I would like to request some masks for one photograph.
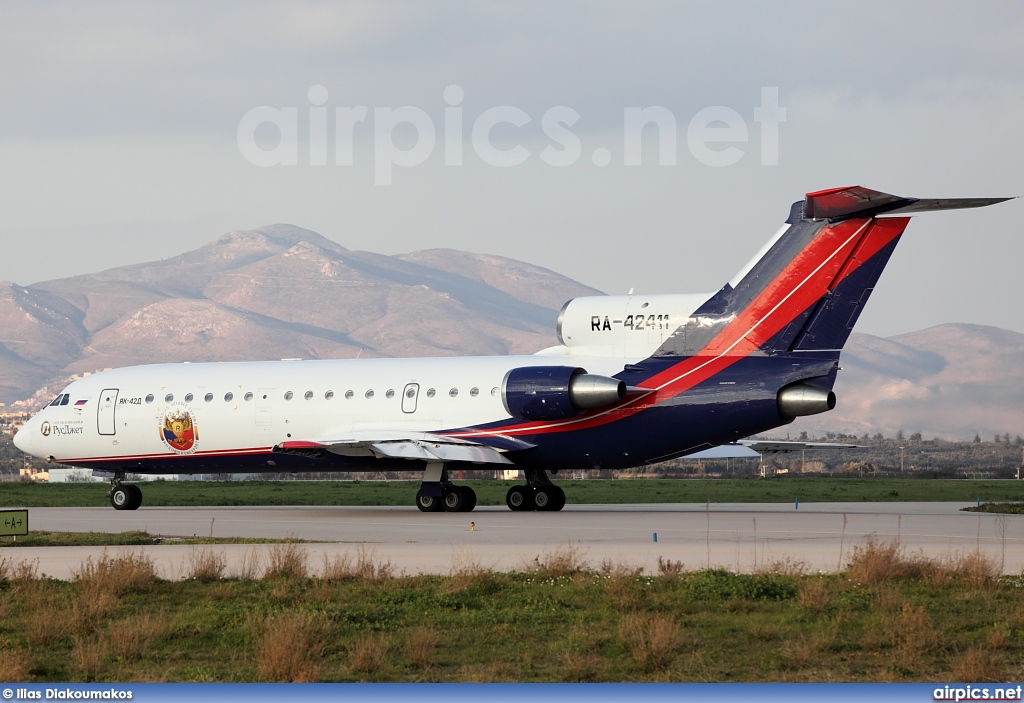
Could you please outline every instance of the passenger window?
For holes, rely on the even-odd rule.
[[[472,397],[477,397],[479,394],[479,388],[475,387],[473,387],[470,391],[471,398]]]
[[[492,397],[496,397],[500,394],[500,390],[499,387],[493,387],[490,393]]]
[[[333,399],[335,393],[331,390],[327,390],[329,391],[326,391],[324,396],[325,400],[329,400]]]
[[[453,398],[458,396],[459,392],[457,388],[451,388],[449,392],[449,396]]]
[[[366,399],[370,399],[374,397],[374,392],[372,389],[366,391],[365,396]]]
[[[304,399],[308,401],[312,399],[314,395],[312,391],[310,390],[311,391],[307,391],[304,395]]]
[[[394,397],[395,393],[394,389],[389,389],[386,393],[386,398],[390,399]]]
[[[225,394],[224,399],[227,403],[233,400],[233,393],[229,391]]]
[[[292,399],[293,397],[293,392],[291,391],[287,391],[284,395],[284,399],[287,401]]]
[[[214,397],[212,393],[206,393],[204,397],[204,401],[206,402],[210,402],[214,399],[212,398]],[[148,403],[148,398],[147,401]]]
[[[351,399],[354,397],[354,393],[352,390],[348,390],[345,394],[345,399]]]
[[[184,400],[186,402],[190,402],[192,401],[194,397],[192,393],[189,393],[185,395]]]
[[[434,388],[429,388],[426,393],[427,398],[432,398],[435,396],[436,392]]]
[[[251,401],[253,398],[253,393],[251,392],[247,392],[244,396],[244,400],[247,402]]]
[[[152,394],[148,394],[145,399],[145,402],[148,404],[153,402],[154,400],[154,395]]]
[[[169,403],[173,402],[174,396],[170,393],[165,396],[165,402]]]

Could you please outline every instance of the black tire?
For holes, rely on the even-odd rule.
[[[421,493],[418,493],[416,499],[416,505],[421,512],[436,512],[441,511],[443,507],[441,498],[425,495]]]
[[[466,496],[459,486],[450,486],[445,491],[442,499],[443,509],[446,512],[463,512],[466,504]]]
[[[512,486],[506,494],[506,505],[513,511],[530,511],[535,509],[533,490],[527,486]]]
[[[136,485],[128,485],[127,487],[130,491],[132,495],[131,505],[126,509],[131,510],[137,510],[141,505],[143,501],[143,495],[141,489]]]
[[[566,501],[564,490],[557,486],[551,486],[552,499],[552,503],[549,510],[554,511],[560,511],[564,508]]]
[[[110,503],[115,510],[130,510],[134,496],[133,491],[129,490],[133,487],[126,485],[118,485],[113,488],[109,495]]]
[[[477,497],[474,490],[467,486],[462,486],[457,489],[464,493],[465,506],[463,510],[465,512],[470,512],[475,509],[477,502]]]
[[[551,486],[538,486],[533,488],[533,495],[535,510],[540,511],[552,511],[554,503],[554,492]]]

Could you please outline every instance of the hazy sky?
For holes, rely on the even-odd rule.
[[[605,291],[692,292],[713,290],[729,279],[784,221],[790,204],[808,191],[853,183],[917,198],[1024,195],[1024,4],[1007,2],[701,3],[402,2],[290,3],[33,3],[0,5],[0,278],[24,284],[175,255],[230,231],[282,221],[310,228],[350,248],[395,253],[442,246],[498,254],[545,266]],[[978,211],[924,215],[911,224],[857,330],[887,336],[954,320],[1024,330],[1024,199]],[[436,126],[436,143],[420,165],[394,168],[391,186],[374,185],[382,137],[374,116],[402,106],[418,108]],[[239,149],[238,128],[244,115],[258,106],[295,109],[298,144],[296,165],[256,166]],[[746,141],[711,144],[711,150],[740,149],[740,160],[728,166],[707,166],[688,145],[688,127],[698,112],[718,105],[733,110],[747,130]],[[642,165],[623,165],[626,108],[664,107],[678,125],[674,164],[659,165],[656,129],[645,130]],[[515,106],[531,121],[523,125],[499,124],[491,132],[495,149],[525,148],[526,161],[510,168],[489,165],[468,140],[481,115],[498,106]],[[545,147],[562,148],[541,125],[545,112],[562,105],[580,115],[568,130],[580,141],[580,157],[568,166],[551,166],[540,158]],[[778,126],[778,165],[762,165],[762,126],[753,120],[764,88],[776,88],[787,119]],[[335,108],[368,107],[368,118],[354,127],[352,165],[338,164]],[[326,165],[311,165],[309,95],[319,85],[326,119]],[[462,138],[445,138],[445,88],[461,87]],[[407,124],[384,136],[399,149],[412,148],[422,136]],[[276,129],[264,124],[254,134],[264,150],[277,143]],[[445,165],[446,149],[462,144],[462,165]]]

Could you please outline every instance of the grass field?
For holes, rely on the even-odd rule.
[[[942,501],[973,502],[979,497],[985,501],[1024,501],[1024,481],[986,480],[779,478],[774,479],[696,480],[673,480],[659,479],[556,481],[565,490],[568,503],[589,504],[638,503],[680,503],[791,502],[798,496],[801,502],[874,501]],[[333,505],[412,505],[418,484],[414,482],[284,481],[186,482],[160,481],[142,483],[145,506]],[[13,482],[0,484],[0,507],[71,507],[108,505],[106,484],[36,484]],[[505,492],[515,482],[492,480],[459,481],[474,488],[480,505],[503,505]]]
[[[535,568],[519,573],[495,573],[473,564],[457,565],[449,576],[396,576],[390,565],[362,550],[326,565],[322,576],[310,577],[302,551],[285,544],[272,548],[267,563],[224,579],[224,562],[214,546],[196,547],[187,581],[160,581],[143,551],[85,561],[73,583],[39,579],[32,564],[0,560],[0,681],[1019,681],[1024,675],[1024,609],[1022,577],[996,577],[1000,565],[973,554],[936,562],[905,554],[898,545],[871,543],[857,550],[842,575],[808,575],[795,564],[778,564],[755,574],[739,575],[720,570],[684,572],[679,564],[664,562],[659,576],[645,576],[611,564],[587,565],[570,549],[539,559]]]

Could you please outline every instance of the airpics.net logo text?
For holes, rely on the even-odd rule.
[[[301,156],[309,166],[354,166],[356,133],[372,137],[374,184],[382,186],[392,185],[395,168],[412,168],[425,163],[440,147],[446,166],[462,166],[466,161],[467,129],[470,151],[481,163],[500,168],[516,167],[535,157],[548,166],[559,168],[574,165],[584,157],[583,141],[572,129],[582,115],[569,106],[553,106],[540,115],[540,127],[548,143],[535,154],[520,143],[496,145],[492,138],[498,127],[503,135],[532,123],[533,117],[520,108],[507,105],[492,107],[470,117],[463,113],[464,90],[452,84],[443,91],[444,115],[440,130],[426,110],[414,106],[374,107],[360,106],[327,108],[328,90],[317,84],[308,90],[308,116],[301,116],[308,143]],[[237,125],[237,147],[248,162],[259,167],[298,166],[300,161],[300,107],[258,106],[245,113]],[[746,156],[751,130],[743,114],[727,106],[710,106],[695,113],[685,125],[685,142],[690,155],[701,164],[715,168],[734,165]],[[639,167],[644,161],[644,139],[657,139],[657,165],[676,166],[680,128],[676,115],[663,106],[624,107],[620,164]],[[779,164],[779,124],[786,121],[786,109],[779,106],[778,87],[762,87],[760,105],[752,110],[752,120],[758,126],[761,166],[774,166]],[[588,155],[596,167],[610,166],[614,158],[611,149],[598,146]],[[256,133],[276,133],[276,143],[269,147]],[[329,158],[328,140],[329,126],[333,128],[333,158]],[[396,140],[400,133],[414,138]]]

